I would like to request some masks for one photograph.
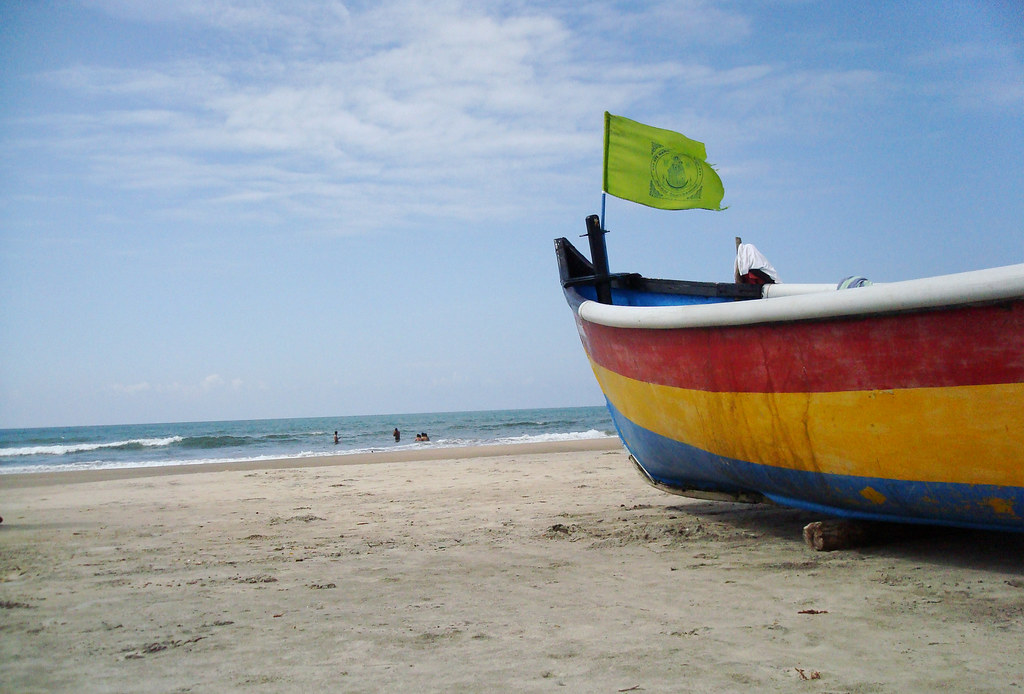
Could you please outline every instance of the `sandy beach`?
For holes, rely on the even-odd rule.
[[[922,527],[865,547],[818,553],[805,546],[800,529],[820,516],[788,509],[685,499],[652,489],[635,473],[617,440],[587,441],[172,468],[0,476],[0,692],[315,692],[558,692],[845,692],[1024,691],[1024,535]]]

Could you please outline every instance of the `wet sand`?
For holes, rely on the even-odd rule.
[[[692,500],[665,494],[644,484],[615,440],[291,460],[250,464],[0,477],[0,692],[396,691],[643,692],[807,691],[840,692],[1024,691],[1024,536],[926,527],[850,551],[814,552],[803,543],[801,528],[820,516],[790,509]]]

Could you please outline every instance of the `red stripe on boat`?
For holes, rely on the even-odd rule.
[[[603,367],[633,379],[661,385],[716,392],[826,392],[1012,383],[1024,381],[1024,301],[1014,301],[993,305],[857,318],[724,327],[677,329],[638,329],[612,328],[580,320],[584,345],[591,358]]]

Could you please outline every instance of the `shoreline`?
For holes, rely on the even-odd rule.
[[[567,452],[622,450],[622,444],[618,436],[602,438],[470,446],[445,448],[441,447],[319,456],[300,456],[292,458],[279,458],[187,464],[178,463],[163,465],[75,470],[8,473],[0,474],[0,487],[15,489],[104,481],[135,479],[210,472],[272,470],[393,463],[403,463],[497,457],[513,454],[541,454]]]

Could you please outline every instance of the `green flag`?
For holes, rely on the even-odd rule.
[[[724,193],[721,179],[707,162],[704,144],[687,138],[679,133],[649,126],[605,112],[604,191],[614,196],[653,207],[672,210],[697,208],[719,210]]]

